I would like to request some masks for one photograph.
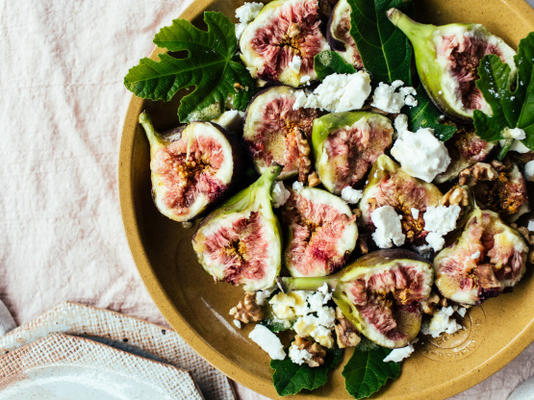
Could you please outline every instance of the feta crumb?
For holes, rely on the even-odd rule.
[[[460,307],[456,312],[463,318],[465,317],[467,310],[465,307]]]
[[[478,259],[479,258],[481,254],[480,251],[476,251],[475,253],[471,254],[470,258],[474,260]]]
[[[512,151],[514,151],[521,154],[529,153],[531,150],[520,141],[516,140],[515,139],[512,145],[509,150]]]
[[[390,85],[381,81],[377,87],[376,87],[373,95],[373,99],[371,106],[378,108],[389,113],[399,113],[404,105],[407,105],[412,107],[417,105],[417,101],[413,96],[417,93],[413,87],[401,87],[405,83],[400,80],[396,80]]]
[[[511,129],[507,128],[503,130],[502,135],[504,137],[509,139],[522,140],[526,139],[526,134],[524,130],[519,128],[515,128]]]
[[[453,205],[448,207],[444,206],[432,207],[428,207],[423,216],[425,224],[425,230],[429,232],[426,237],[427,242],[436,252],[442,249],[445,243],[443,236],[455,229],[457,220],[462,209],[457,205]]]
[[[301,66],[302,64],[302,60],[300,56],[296,55],[295,54],[290,62],[289,61],[288,67],[296,73],[300,73]]]
[[[352,186],[347,186],[342,189],[341,194],[341,198],[346,202],[349,204],[357,204],[361,199],[363,195],[363,191],[361,190],[357,190],[351,187]]]
[[[530,232],[534,232],[534,220],[529,220],[528,223],[527,228]]]
[[[298,181],[295,181],[292,186],[292,190],[296,192],[297,192],[301,191],[304,187],[303,183]]]
[[[433,130],[429,128],[420,128],[417,132],[413,133],[407,130],[399,131],[399,135],[392,148],[391,153],[396,160],[400,163],[403,170],[412,176],[423,180],[427,182],[432,182],[436,176],[446,170],[451,161],[448,151],[443,142],[436,138],[433,134]]]
[[[233,323],[238,329],[241,329],[242,325],[241,326],[241,321],[235,319],[234,318]]]
[[[411,208],[411,210],[410,208],[411,214],[414,219],[418,219],[419,217],[420,212],[419,210],[415,208]]]
[[[245,2],[242,6],[238,7],[235,11],[235,15],[238,20],[242,23],[248,23],[255,19],[265,5],[263,3],[255,2]]]
[[[282,206],[286,203],[289,198],[291,194],[289,190],[286,189],[284,183],[281,181],[277,181],[274,185],[272,191],[272,201],[274,208],[278,208]]]
[[[218,118],[213,121],[217,124],[228,130],[233,131],[238,130],[242,122],[246,112],[235,110],[227,110],[221,114]]]
[[[254,328],[249,334],[248,337],[262,348],[266,352],[268,353],[271,358],[275,360],[281,360],[285,359],[286,355],[282,344],[280,340],[277,335],[272,332],[266,327],[258,323]]]
[[[307,364],[312,360],[313,356],[311,353],[310,353],[305,349],[300,349],[294,344],[292,344],[288,350],[288,354],[292,362],[296,364],[301,365],[305,363]]]
[[[302,86],[302,84],[309,85],[311,80],[311,76],[307,75],[302,75],[300,78],[299,82]]]
[[[527,181],[534,182],[534,160],[527,162],[524,167],[524,171],[525,177],[527,180]]]
[[[426,241],[434,251],[438,251],[442,249],[445,243],[445,239],[442,236],[435,232],[429,232],[425,238]]]
[[[396,348],[391,351],[383,360],[383,362],[400,362],[405,359],[409,357],[414,351],[414,347],[410,344],[402,348]]]
[[[389,248],[393,246],[400,246],[404,244],[405,240],[405,236],[402,231],[401,222],[401,217],[396,213],[394,208],[390,206],[385,206],[375,209],[371,214],[371,219],[376,229],[371,236],[379,248]]]
[[[408,120],[407,115],[403,114],[400,114],[395,118],[394,123],[394,127],[397,132],[403,132],[408,131]]]
[[[255,296],[255,298],[256,304],[261,306],[265,304],[265,302],[275,290],[275,287],[273,287],[268,289],[256,291]]]
[[[333,346],[334,342],[332,335],[333,322],[331,327],[321,325],[321,320],[317,317],[313,315],[306,315],[298,318],[294,324],[293,328],[297,335],[305,337],[311,337],[321,345],[325,347],[330,348]]]
[[[246,23],[238,22],[240,23],[235,24],[235,33],[236,39],[240,39],[242,35],[248,24]]]
[[[449,306],[440,309],[438,313],[434,314],[429,324],[428,322],[423,324],[422,329],[422,333],[426,335],[430,335],[434,338],[438,337],[443,333],[452,334],[463,328],[454,318],[450,318],[454,312],[453,308]]]

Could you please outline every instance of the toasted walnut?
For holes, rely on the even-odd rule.
[[[440,201],[440,205],[447,206],[457,205],[465,207],[469,205],[469,194],[466,187],[462,186],[454,186],[444,195]]]
[[[528,228],[523,226],[519,227],[518,228],[516,224],[512,224],[512,227],[516,229],[522,235],[529,245],[534,246],[534,234],[528,230]]]
[[[326,349],[312,339],[310,338],[304,338],[297,335],[292,343],[301,350],[305,350],[312,355],[312,359],[306,362],[311,367],[317,367],[323,365],[325,361],[326,353]]]
[[[367,241],[366,242],[365,238],[361,238],[359,237],[357,241],[358,247],[362,255],[363,254],[367,254],[369,251],[369,247]]]
[[[440,297],[439,295],[435,293],[431,293],[431,294],[428,299],[428,300],[421,302],[422,310],[425,314],[432,315],[436,312],[436,307],[440,302]]]
[[[234,307],[230,309],[229,313],[234,319],[246,324],[252,322],[257,322],[262,320],[264,316],[263,310],[261,306],[256,303],[256,298],[255,293],[246,293],[243,299]]]
[[[306,178],[311,168],[311,162],[309,157],[310,151],[310,147],[309,143],[304,134],[300,129],[296,128],[295,131],[295,138],[297,146],[298,152],[298,165],[299,173],[298,180],[301,182],[306,182]]]
[[[336,309],[336,319],[335,330],[337,342],[339,348],[356,347],[360,343],[361,339],[356,328],[343,314],[340,308],[338,306]]]
[[[472,166],[461,171],[459,175],[459,181],[460,185],[470,185],[474,184],[478,181],[490,181],[494,180],[498,177],[498,173],[493,166],[487,163],[479,162]]]
[[[311,187],[315,187],[319,185],[321,183],[318,176],[316,172],[313,172],[309,174],[307,180],[308,178],[308,186]]]

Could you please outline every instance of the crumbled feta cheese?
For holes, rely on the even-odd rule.
[[[478,259],[479,258],[481,254],[480,251],[476,251],[475,253],[471,254],[470,258],[474,260]]]
[[[525,179],[526,177],[527,181],[534,182],[534,160],[527,162],[524,167]]]
[[[334,343],[332,335],[333,322],[332,320],[331,326],[325,326],[320,323],[322,322],[326,322],[330,323],[330,321],[324,321],[313,315],[306,315],[298,318],[294,324],[293,328],[297,335],[304,337],[311,337],[320,344],[328,348],[332,347]]]
[[[221,114],[218,118],[213,121],[217,124],[228,130],[233,131],[237,130],[241,124],[245,115],[245,113],[241,111],[235,110],[228,110]]]
[[[295,190],[293,191],[298,192],[302,190],[304,186],[302,182],[296,181],[295,181],[292,186],[292,190]]]
[[[256,304],[261,306],[265,304],[265,302],[271,295],[274,291],[276,287],[273,287],[268,289],[256,291],[255,296],[255,298]]]
[[[520,141],[516,140],[515,139],[512,145],[509,150],[512,151],[514,151],[521,154],[529,153],[531,150]]]
[[[511,129],[507,128],[503,130],[502,135],[504,137],[509,139],[522,140],[526,139],[526,134],[524,130],[519,128],[515,128]]]
[[[351,187],[352,186],[347,186],[342,189],[341,193],[341,197],[343,200],[349,204],[357,204],[361,199],[363,195],[363,194],[362,190],[357,190]]]
[[[389,113],[399,113],[404,105],[407,105],[412,107],[417,105],[417,100],[413,97],[416,93],[415,89],[411,87],[403,87],[404,81],[396,80],[390,85],[381,81],[373,93],[373,99],[371,106],[378,108]]]
[[[292,291],[286,294],[282,292],[278,293],[269,300],[269,303],[275,316],[280,319],[290,320],[294,318],[298,315],[305,315],[308,310],[306,299],[307,295],[307,291]]]
[[[420,128],[417,132],[413,133],[407,130],[400,131],[398,137],[391,150],[391,153],[396,160],[400,162],[402,169],[410,175],[428,182],[432,182],[435,177],[446,170],[451,161],[448,151],[443,142],[436,138],[433,134],[433,130],[429,128]]]
[[[300,56],[296,55],[295,54],[290,62],[289,61],[288,67],[296,73],[300,73],[301,66],[302,64],[302,60]]]
[[[419,217],[420,212],[419,210],[415,208],[411,208],[411,210],[410,208],[411,214],[414,219],[418,219]]]
[[[397,132],[403,132],[408,131],[408,119],[407,115],[403,114],[398,114],[394,121],[394,127]]]
[[[426,241],[434,251],[438,251],[442,249],[445,243],[445,239],[440,234],[433,232],[429,232],[425,238]]]
[[[462,209],[457,205],[453,205],[448,207],[444,206],[432,207],[428,207],[423,216],[425,223],[425,230],[429,232],[426,237],[427,243],[431,245],[435,252],[442,249],[445,243],[443,236],[455,229],[457,220]]]
[[[241,329],[242,325],[241,326],[241,321],[235,319],[234,318],[233,323],[238,329]]]
[[[410,344],[402,348],[396,348],[391,351],[383,360],[383,362],[400,362],[405,359],[409,357],[414,351],[414,347]]]
[[[333,308],[324,306],[317,310],[317,313],[318,323],[323,326],[330,329],[334,328],[335,318],[335,311]]]
[[[290,196],[290,191],[286,189],[284,183],[281,181],[277,181],[274,185],[272,191],[272,201],[274,208],[278,208],[282,206],[286,203]]]
[[[238,22],[240,23],[235,24],[235,35],[238,40],[240,39],[248,24],[246,23]]]
[[[534,220],[529,220],[528,223],[527,228],[530,232],[534,232]]]
[[[394,208],[390,206],[385,206],[375,209],[371,214],[371,219],[376,229],[371,236],[379,248],[388,248],[394,246],[400,246],[404,244],[405,240],[405,236],[402,231],[401,222],[400,223],[401,217],[396,213]]]
[[[248,23],[255,19],[265,5],[263,3],[255,2],[245,2],[242,6],[238,7],[235,11],[235,15],[238,20],[243,23]]]
[[[442,308],[435,314],[433,316],[429,324],[428,322],[423,324],[422,329],[422,333],[426,335],[430,335],[434,338],[438,337],[443,333],[452,334],[463,328],[454,318],[450,318],[454,312],[454,310],[451,306]]]
[[[463,318],[465,317],[467,310],[465,307],[460,307],[456,312]]]
[[[311,80],[311,76],[307,75],[302,75],[300,78],[299,82],[302,86],[302,84],[309,85]]]
[[[292,344],[288,350],[288,354],[292,362],[296,364],[301,365],[305,363],[307,364],[312,360],[313,356],[311,353],[310,353],[305,349],[300,349],[294,344]]]
[[[278,336],[271,331],[266,327],[258,323],[254,328],[249,334],[248,337],[262,348],[266,352],[267,352],[272,359],[277,360],[281,360],[285,359],[286,355],[282,344]]]
[[[326,282],[317,289],[317,291],[322,294],[323,294],[324,298],[323,300],[323,304],[327,304],[332,298],[332,295],[331,290],[327,283]]]

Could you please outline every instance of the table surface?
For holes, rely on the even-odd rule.
[[[161,27],[169,24],[181,11],[185,0],[82,0],[74,2],[69,0],[21,0],[0,3],[0,85],[2,92],[0,107],[0,125],[3,167],[0,171],[0,183],[3,189],[0,195],[0,297],[13,313],[17,322],[21,323],[65,300],[81,302],[135,315],[157,323],[165,323],[163,318],[149,297],[137,273],[123,231],[118,201],[117,180],[118,151],[122,124],[131,94],[123,88],[122,79],[129,66],[135,65],[139,58],[151,53],[153,34]],[[505,399],[514,386],[534,373],[532,362],[534,349],[533,344],[514,361],[487,380],[455,398],[474,399],[480,397],[496,400]],[[238,385],[237,390],[243,400],[264,398]]]

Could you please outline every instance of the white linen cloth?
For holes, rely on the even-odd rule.
[[[119,208],[117,186],[117,164],[121,129],[130,95],[123,87],[122,80],[129,67],[151,52],[153,33],[179,15],[185,1],[153,0],[0,0],[0,139],[2,168],[0,174],[0,296],[14,315],[17,322],[21,323],[65,300],[75,301],[123,312],[161,323],[163,319],[145,291],[132,260],[123,231]],[[508,366],[480,385],[457,398],[466,399],[484,398],[491,400],[503,400],[517,383],[534,373],[532,362],[534,350],[532,346]],[[242,398],[257,398],[246,390]]]

